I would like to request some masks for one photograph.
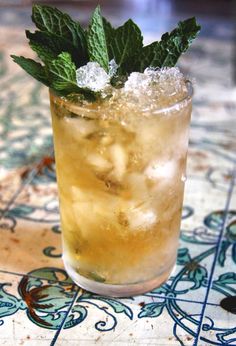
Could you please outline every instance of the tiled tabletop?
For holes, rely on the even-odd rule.
[[[181,61],[181,68],[194,79],[195,91],[188,164],[188,179],[186,185],[177,265],[168,282],[154,291],[134,298],[114,299],[95,295],[84,291],[72,283],[63,268],[61,257],[60,227],[53,155],[49,106],[47,89],[33,80],[10,61],[9,54],[30,55],[24,37],[24,24],[22,20],[30,12],[5,10],[1,12],[0,39],[0,231],[0,345],[14,346],[23,345],[69,345],[73,346],[108,345],[195,345],[236,345],[236,315],[221,309],[220,302],[225,296],[236,296],[236,193],[234,188],[236,155],[236,89],[232,79],[233,30],[229,23],[211,23],[211,27],[194,44],[191,50]],[[160,34],[146,27],[146,40],[153,40]]]

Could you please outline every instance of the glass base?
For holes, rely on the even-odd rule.
[[[138,295],[148,292],[162,285],[171,275],[175,268],[175,262],[163,272],[153,279],[146,281],[134,284],[127,284],[123,285],[115,284],[107,284],[94,281],[84,277],[79,274],[66,262],[64,258],[63,259],[65,268],[68,274],[75,283],[82,288],[88,291],[101,295],[105,296],[118,297],[126,297]]]

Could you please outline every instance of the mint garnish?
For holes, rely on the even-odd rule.
[[[43,64],[23,57],[19,57],[12,55],[13,60],[32,76],[61,95],[67,95],[74,93],[83,95],[86,99],[93,100],[97,98],[100,94],[86,87],[79,87],[85,83],[79,83],[76,79],[78,69],[90,62],[98,63],[109,75],[109,68],[112,61],[117,67],[115,76],[110,76],[112,85],[118,87],[127,79],[130,73],[135,72],[142,72],[148,67],[170,67],[175,66],[179,58],[188,48],[200,30],[200,26],[196,22],[195,18],[190,18],[184,21],[178,23],[177,28],[170,32],[162,35],[161,40],[153,43],[147,46],[143,46],[143,40],[141,32],[138,26],[130,19],[121,26],[115,29],[101,14],[100,8],[98,5],[93,14],[88,28],[86,32],[78,22],[71,19],[69,15],[49,6],[34,5],[32,11],[32,19],[38,29],[34,34],[26,30],[26,36],[29,40],[29,45],[36,53]]]
[[[171,67],[175,66],[181,54],[185,52],[188,48],[197,35],[200,30],[200,26],[196,24],[196,20],[194,17],[186,20],[182,22],[179,22],[177,27],[170,33],[166,33],[162,35],[161,40],[153,43],[143,48],[139,57],[135,65],[136,70],[142,73],[147,66],[158,67]]]

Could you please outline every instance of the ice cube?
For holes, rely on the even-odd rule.
[[[128,162],[128,158],[124,148],[120,145],[121,144],[116,143],[112,145],[111,144],[110,150],[111,160],[113,164],[114,169],[113,170],[113,174],[118,181],[121,181],[125,173],[127,164]]]
[[[132,72],[125,83],[124,88],[125,93],[126,92],[129,92],[136,96],[138,96],[146,90],[149,85],[151,80],[148,75],[146,75],[142,73],[137,72]]]
[[[90,120],[90,121],[80,118],[70,118],[64,117],[63,120],[65,124],[65,128],[72,137],[78,138],[78,136],[86,137],[91,134],[97,130],[97,127],[94,121]]]
[[[155,213],[151,210],[144,211],[138,210],[134,210],[132,213],[131,219],[129,216],[129,223],[130,227],[135,229],[139,228],[146,229],[149,227],[151,227],[156,222],[157,218]]]
[[[144,230],[149,228],[153,226],[157,221],[157,216],[154,210],[149,207],[144,203],[140,205],[130,208],[128,208],[125,212],[125,214],[127,218],[129,226],[132,229],[142,229]]]
[[[102,67],[96,62],[88,62],[87,64],[83,66],[76,70],[76,75],[77,85],[81,88],[87,88],[95,92],[103,90],[106,86],[108,86],[110,79],[110,77]]]
[[[112,169],[112,165],[110,162],[100,155],[95,153],[94,153],[87,155],[86,159],[89,163],[91,165],[96,169],[96,171],[104,173]]]
[[[158,160],[153,162],[146,168],[145,172],[146,176],[151,179],[172,179],[175,175],[177,171],[177,164],[175,160],[165,161],[158,161]]]

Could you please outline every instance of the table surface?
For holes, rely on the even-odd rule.
[[[236,316],[221,308],[220,303],[224,297],[236,295],[236,195],[234,187],[235,178],[236,144],[235,134],[236,90],[233,78],[234,73],[233,58],[233,24],[226,20],[201,18],[204,30],[189,52],[181,59],[180,66],[194,81],[195,89],[188,164],[188,178],[186,185],[177,265],[168,282],[159,288],[135,298],[115,299],[88,293],[73,284],[64,270],[61,258],[60,225],[54,166],[49,106],[47,89],[33,80],[10,61],[9,54],[32,56],[24,37],[24,28],[31,25],[29,21],[30,9],[1,9],[0,19],[0,209],[0,344],[9,346],[24,345],[159,345],[236,345]],[[146,42],[159,38],[161,29],[171,29],[179,18],[165,9],[166,17],[161,16],[155,27],[155,17],[150,13],[149,22],[145,19],[143,7],[136,19],[144,31]],[[108,13],[110,19],[117,24],[127,16],[120,12],[119,16]]]

